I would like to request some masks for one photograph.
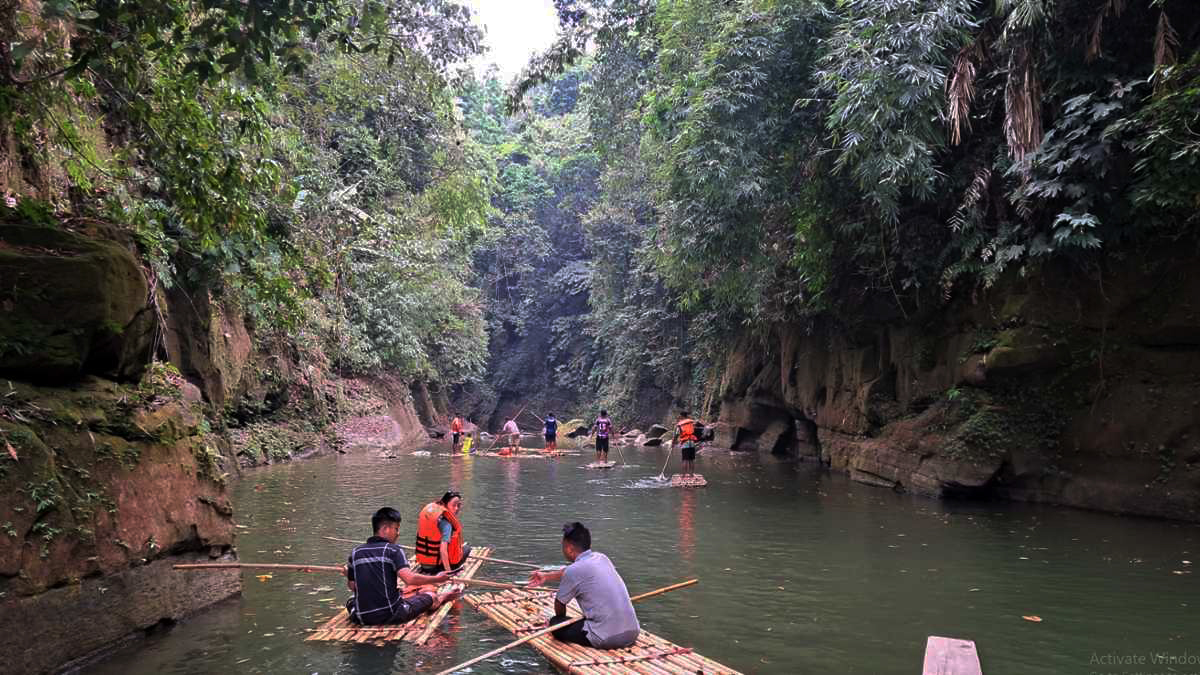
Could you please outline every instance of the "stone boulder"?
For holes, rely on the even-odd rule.
[[[41,383],[59,383],[73,380],[85,374],[96,374],[127,381],[139,379],[150,359],[156,323],[148,303],[148,286],[137,260],[128,250],[113,241],[88,237],[66,229],[12,224],[0,226],[0,375]]]
[[[659,424],[653,424],[645,434],[649,438],[660,438],[668,433],[669,430],[665,427]]]

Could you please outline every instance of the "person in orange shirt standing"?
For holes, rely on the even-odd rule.
[[[456,412],[450,424],[450,428],[452,444],[452,452],[457,452],[460,446],[460,442],[462,437],[463,425],[463,421],[457,412]]]

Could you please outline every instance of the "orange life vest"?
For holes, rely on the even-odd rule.
[[[698,438],[695,432],[695,422],[689,418],[685,418],[677,423],[676,427],[679,434],[679,439],[681,442],[688,441],[696,441]]]
[[[450,567],[458,565],[463,560],[461,525],[453,513],[438,502],[432,502],[422,509],[419,515],[415,551],[415,558],[418,564],[429,566],[441,566],[440,555],[441,532],[438,525],[440,517],[444,516],[452,526],[452,533],[448,551]]]

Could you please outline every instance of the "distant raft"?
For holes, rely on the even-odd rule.
[[[689,477],[682,474],[673,474],[670,479],[670,483],[671,487],[702,487],[707,486],[707,480],[700,474],[691,474]]]
[[[322,641],[368,643],[381,646],[389,642],[406,641],[424,645],[448,614],[454,602],[448,602],[432,612],[426,612],[406,623],[371,626],[363,626],[350,622],[348,612],[343,608],[331,619],[313,631],[305,641]],[[493,550],[489,546],[473,550],[458,576],[467,579],[473,578],[484,562],[475,556],[488,557]],[[464,584],[448,582],[437,590],[464,589]]]
[[[568,673],[580,675],[602,673],[609,675],[678,675],[702,673],[706,675],[741,675],[736,671],[644,630],[633,646],[625,649],[603,650],[560,641],[547,634],[533,639],[528,644],[538,650],[557,667]],[[521,591],[514,590],[467,596],[466,601],[505,629],[518,636],[525,635],[544,625],[546,618],[553,614],[554,595],[545,591],[527,590]],[[573,601],[568,607],[569,616],[579,616],[577,605]]]
[[[585,468],[590,469],[609,469],[613,468],[618,464],[614,461],[609,462],[593,462],[586,465],[585,464]]]

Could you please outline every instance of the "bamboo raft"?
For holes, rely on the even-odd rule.
[[[609,469],[613,468],[618,464],[614,461],[609,462],[593,462],[588,464],[583,468],[592,469]]]
[[[687,476],[680,474],[673,474],[670,479],[670,485],[673,487],[703,487],[707,485],[706,479],[701,474],[694,474]]]
[[[733,670],[683,647],[643,630],[633,647],[613,650],[597,649],[559,641],[547,633],[528,642],[557,667],[568,673],[580,675],[614,674],[619,675],[684,675],[741,675]],[[513,591],[469,595],[466,601],[501,626],[519,637],[544,626],[546,618],[553,615],[554,594],[543,591]],[[580,611],[573,601],[568,607],[569,616],[579,616]]]
[[[432,612],[427,612],[404,624],[363,626],[350,622],[348,612],[343,608],[331,619],[317,628],[307,637],[306,641],[350,642],[369,643],[379,646],[389,642],[406,641],[424,645],[448,614],[454,602],[448,602]],[[474,556],[488,556],[493,550],[489,547],[474,549],[458,576],[470,580],[485,562]],[[461,583],[447,582],[437,590],[462,590],[465,586]]]

